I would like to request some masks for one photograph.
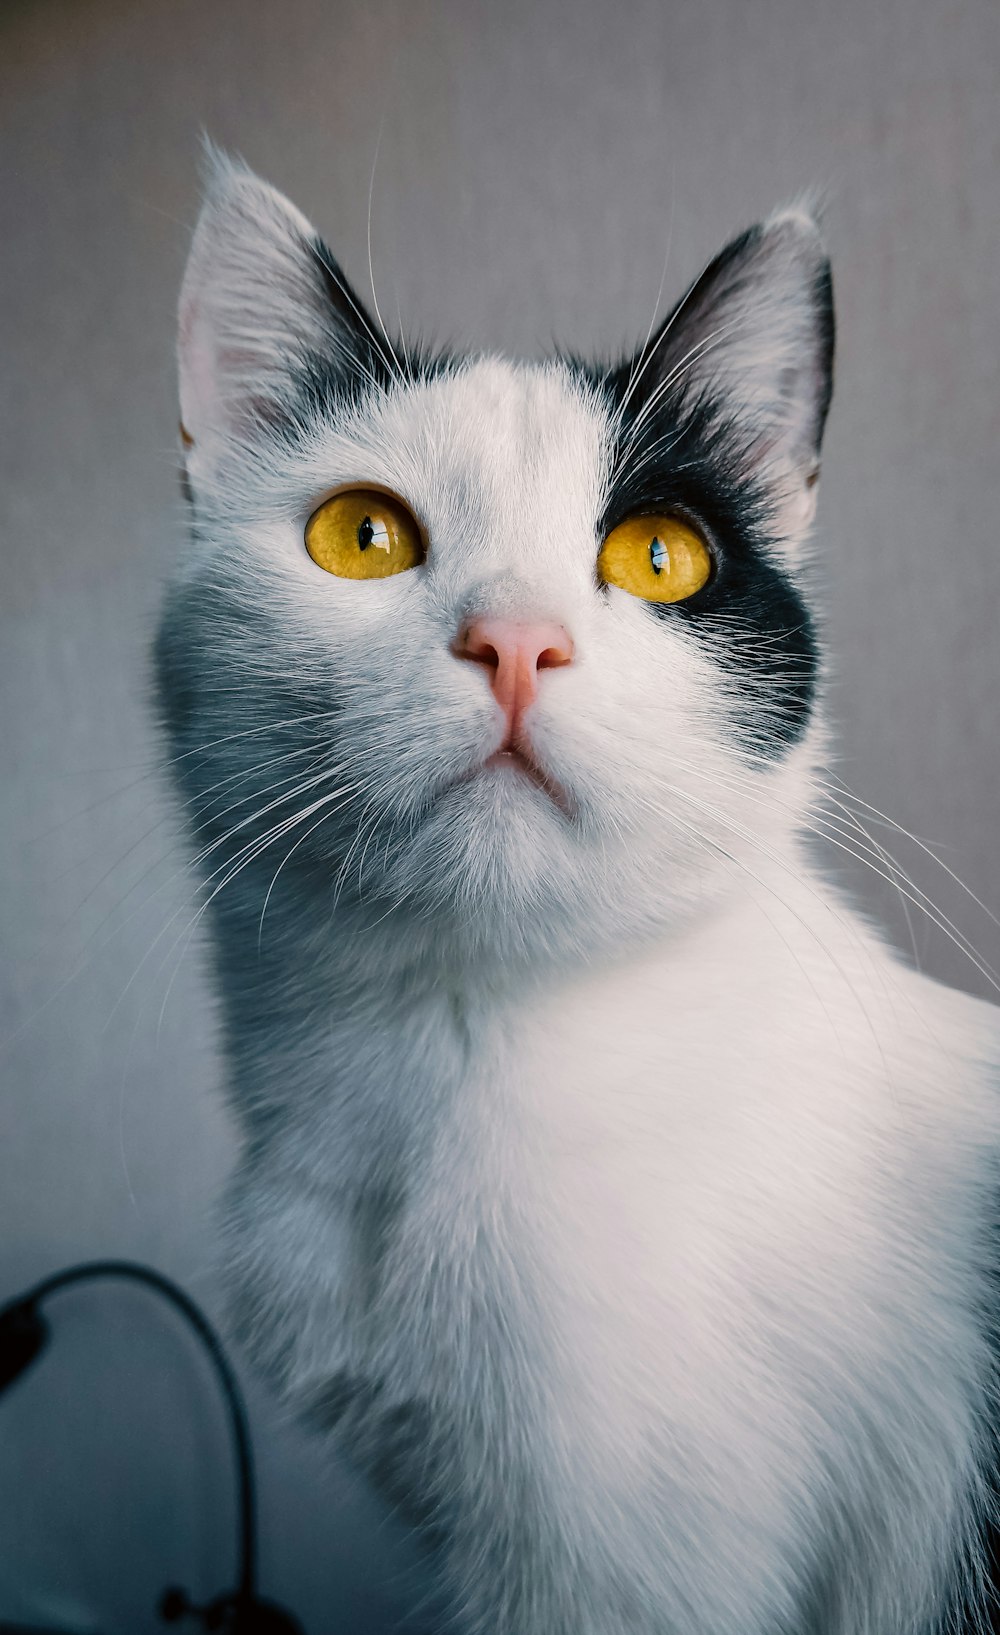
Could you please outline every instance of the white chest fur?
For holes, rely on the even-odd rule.
[[[332,1039],[337,1079],[351,1094],[309,1098],[279,1152],[246,1172],[236,1188],[240,1257],[250,1287],[282,1289],[262,1351],[278,1351],[291,1388],[306,1400],[333,1375],[378,1379],[385,1404],[422,1402],[434,1427],[434,1457],[445,1488],[467,1494],[453,1549],[453,1571],[470,1606],[510,1605],[508,1627],[519,1635],[626,1629],[745,1634],[782,1627],[810,1593],[824,1598],[832,1631],[861,1631],[875,1606],[885,1629],[916,1629],[969,1518],[988,1360],[979,1327],[983,1214],[995,1109],[976,1053],[989,1051],[988,1012],[902,972],[861,929],[804,891],[793,906],[728,911],[667,951],[502,1005],[433,994],[401,1024]],[[531,1577],[534,1612],[505,1584],[514,1555]]]

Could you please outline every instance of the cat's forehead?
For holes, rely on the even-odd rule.
[[[371,477],[398,491],[414,508],[443,528],[460,523],[464,530],[481,528],[491,536],[526,524],[592,528],[603,494],[609,433],[606,408],[596,393],[561,365],[516,364],[497,359],[483,359],[447,368],[363,403],[338,438],[338,460],[350,459],[345,443],[354,445],[354,457]]]

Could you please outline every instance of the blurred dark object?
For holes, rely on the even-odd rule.
[[[27,1299],[5,1307],[0,1314],[0,1392],[4,1391],[27,1369],[46,1345],[48,1338],[48,1327],[32,1299]]]
[[[126,1280],[146,1287],[169,1302],[195,1332],[212,1363],[228,1410],[236,1467],[238,1498],[238,1588],[203,1605],[194,1604],[182,1588],[170,1588],[159,1598],[160,1618],[171,1624],[190,1619],[206,1630],[221,1631],[225,1635],[303,1635],[298,1621],[285,1610],[259,1599],[256,1590],[257,1561],[255,1485],[248,1417],[238,1382],[219,1338],[199,1307],[180,1287],[154,1269],[126,1261],[95,1261],[72,1266],[50,1276],[0,1309],[0,1393],[12,1386],[39,1356],[50,1339],[50,1328],[39,1307],[55,1292],[75,1284],[108,1279]],[[0,1624],[0,1635],[67,1635],[71,1632]]]
[[[166,1591],[161,1599],[159,1611],[164,1623],[174,1623],[190,1617],[198,1621],[205,1630],[222,1631],[226,1635],[301,1635],[300,1626],[288,1613],[273,1604],[255,1599],[242,1603],[239,1597],[221,1596],[202,1606],[193,1604],[183,1589],[171,1588]]]

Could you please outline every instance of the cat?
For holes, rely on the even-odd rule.
[[[782,211],[730,243],[629,362],[606,369],[561,356],[541,365],[417,353],[388,338],[300,212],[238,162],[215,155],[184,281],[179,322],[180,405],[193,543],[169,590],[156,648],[158,698],[197,852],[241,1154],[227,1197],[223,1243],[237,1332],[292,1404],[360,1463],[432,1540],[450,1602],[446,1627],[467,1635],[929,1635],[982,1619],[995,1459],[994,1228],[999,1134],[997,1012],[912,971],[823,878],[806,841],[824,819],[823,657],[805,571],[833,362],[832,280],[819,229],[807,208]]]

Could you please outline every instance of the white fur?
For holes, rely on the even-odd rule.
[[[987,1227],[997,1178],[996,1013],[907,971],[815,872],[798,837],[815,803],[821,722],[783,759],[746,752],[760,693],[723,682],[705,647],[594,580],[595,536],[611,455],[607,410],[562,370],[479,361],[418,385],[397,385],[318,425],[293,453],[222,415],[212,313],[262,294],[233,287],[234,252],[219,266],[205,250],[219,214],[203,221],[186,286],[182,362],[199,538],[177,593],[180,621],[190,594],[269,611],[275,650],[241,650],[237,623],[220,623],[211,674],[244,689],[247,731],[265,673],[289,665],[329,698],[337,778],[352,792],[308,838],[294,826],[217,898],[235,1101],[248,1142],[230,1197],[228,1251],[246,1338],[294,1401],[309,1407],[336,1377],[379,1383],[376,1407],[349,1420],[362,1453],[394,1404],[426,1409],[458,1628],[481,1635],[927,1635],[980,1516],[992,1366],[979,1308],[987,1301]],[[453,784],[499,743],[500,727],[483,668],[456,660],[448,643],[469,611],[545,613],[571,630],[576,662],[543,675],[532,728],[538,755],[574,803],[571,820],[541,791],[500,772]],[[407,499],[432,541],[426,566],[380,583],[354,583],[325,574],[304,554],[302,524],[327,491],[351,482],[385,485]],[[299,840],[264,914],[259,965],[250,950],[273,871]],[[254,231],[277,219],[262,193]]]

